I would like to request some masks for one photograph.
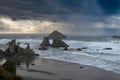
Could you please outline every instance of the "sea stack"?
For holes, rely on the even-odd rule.
[[[61,40],[67,37],[63,34],[57,31],[53,31],[52,33],[47,36],[52,39],[53,39],[53,44],[52,42],[51,47],[65,47],[67,50],[67,47],[70,47],[63,41]]]
[[[49,37],[44,37],[42,43],[41,42],[40,46],[50,46],[49,39]]]
[[[8,42],[8,47],[7,52],[12,54],[16,54],[17,52],[17,48],[18,46],[16,44],[16,40],[14,38],[12,41]]]

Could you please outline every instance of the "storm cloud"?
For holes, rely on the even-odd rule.
[[[58,30],[67,34],[72,35],[109,35],[120,34],[120,27],[119,23],[120,19],[119,17],[120,11],[120,1],[118,0],[0,0],[0,16],[1,14],[0,21],[0,32],[3,33],[48,33],[54,30]]]

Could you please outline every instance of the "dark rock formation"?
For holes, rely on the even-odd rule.
[[[61,40],[53,40],[53,42],[51,46],[52,47],[69,47],[66,43]]]
[[[42,46],[50,46],[49,39],[48,37],[44,37],[44,38],[41,44],[39,45]]]
[[[35,52],[31,49],[30,48],[29,44],[27,43],[26,42],[27,46],[24,50],[24,48],[20,48],[19,46],[18,51],[18,55],[25,56],[36,56]]]
[[[61,40],[64,38],[66,38],[66,36],[61,33],[57,31],[56,31],[52,32],[52,33],[47,36],[49,37],[44,37],[44,38],[41,44],[39,45],[42,46],[38,49],[43,50],[47,50],[47,47],[44,46],[58,47],[64,47],[64,50],[68,50],[68,46],[69,47],[64,41]],[[53,39],[53,42],[50,46],[49,40],[49,38]]]
[[[35,52],[31,49],[30,48],[29,44],[27,43],[26,42],[27,46],[25,49],[20,47],[19,48],[19,44],[16,44],[16,40],[13,40],[8,43],[8,47],[6,51],[8,57],[9,56],[35,56]]]

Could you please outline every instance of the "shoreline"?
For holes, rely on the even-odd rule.
[[[115,73],[111,71],[107,71],[103,69],[91,66],[83,65],[75,63],[68,62],[55,60],[51,59],[41,58],[37,58],[32,62],[31,62],[28,68],[24,65],[21,65],[21,66],[17,68],[17,75],[21,76],[25,80],[119,80],[120,78],[120,74]]]

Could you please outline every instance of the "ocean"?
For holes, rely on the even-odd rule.
[[[120,74],[120,39],[115,39],[108,37],[101,37],[103,36],[97,37],[91,37],[73,36],[68,36],[68,38],[64,40],[70,47],[69,48],[67,51],[64,51],[63,48],[50,48],[49,46],[48,50],[44,51],[38,50],[38,49],[40,46],[40,44],[42,41],[43,36],[42,35],[30,34],[1,34],[0,37],[0,45],[4,45],[6,44],[13,39],[16,39],[17,42],[21,42],[20,46],[24,48],[27,46],[23,43],[29,43],[31,48],[38,54],[40,54],[41,59],[42,58],[53,59],[57,60],[70,62],[75,63],[86,65],[98,67],[104,69],[108,71],[112,71]],[[79,48],[83,48],[85,47],[88,49],[82,49],[82,51],[78,51],[75,49]],[[103,48],[112,48],[112,50],[106,50]],[[51,39],[50,42],[51,43],[52,43]]]

